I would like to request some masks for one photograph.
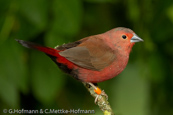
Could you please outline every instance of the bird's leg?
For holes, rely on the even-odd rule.
[[[94,85],[94,84],[89,82],[88,84],[95,89],[94,90],[94,91],[97,95],[95,99],[95,104],[97,102],[99,95],[101,95],[105,96],[108,101],[108,95],[103,91],[105,90],[101,90],[99,87],[95,86],[98,84]]]

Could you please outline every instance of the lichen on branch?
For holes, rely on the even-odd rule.
[[[84,85],[90,93],[92,97],[93,95],[94,98],[97,98],[97,102],[96,104],[98,105],[100,109],[104,114],[105,115],[115,115],[113,112],[111,107],[106,97],[107,96],[101,95],[99,95],[94,92],[94,88],[92,87],[87,83],[85,83],[83,82]],[[98,98],[96,97],[98,96],[98,97]]]

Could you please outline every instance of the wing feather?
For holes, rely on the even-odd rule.
[[[94,36],[96,37],[87,38],[89,39],[75,47],[71,48],[65,50],[60,52],[59,54],[75,64],[84,68],[94,70],[99,71],[110,65],[114,60],[116,56],[115,55],[114,51],[105,43],[103,39],[99,39],[101,38]]]

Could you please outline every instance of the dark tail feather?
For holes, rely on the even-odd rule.
[[[35,47],[39,46],[42,47],[40,45],[30,42],[22,40],[14,39],[21,44],[23,46],[27,48],[38,49]]]
[[[45,53],[49,55],[56,56],[56,58],[59,54],[59,50],[54,49],[52,48],[46,47],[39,45],[35,44],[31,42],[21,40],[15,39],[15,40],[24,46],[24,47],[29,48],[35,49]]]

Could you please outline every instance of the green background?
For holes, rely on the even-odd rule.
[[[140,36],[145,42],[136,43],[130,55],[129,63],[124,71],[115,78],[98,84],[109,96],[109,101],[116,115],[173,115],[173,0],[0,0],[0,114],[3,114],[3,109],[23,109],[74,109],[95,110],[95,114],[98,115],[102,114],[97,105],[94,104],[94,98],[91,97],[83,85],[83,84],[77,81],[60,71],[55,63],[48,58],[45,54],[37,51],[25,48],[16,42],[14,39],[20,39],[35,42],[46,46],[53,47],[78,40],[88,36],[102,33],[116,27],[127,27],[133,29],[138,36]]]

